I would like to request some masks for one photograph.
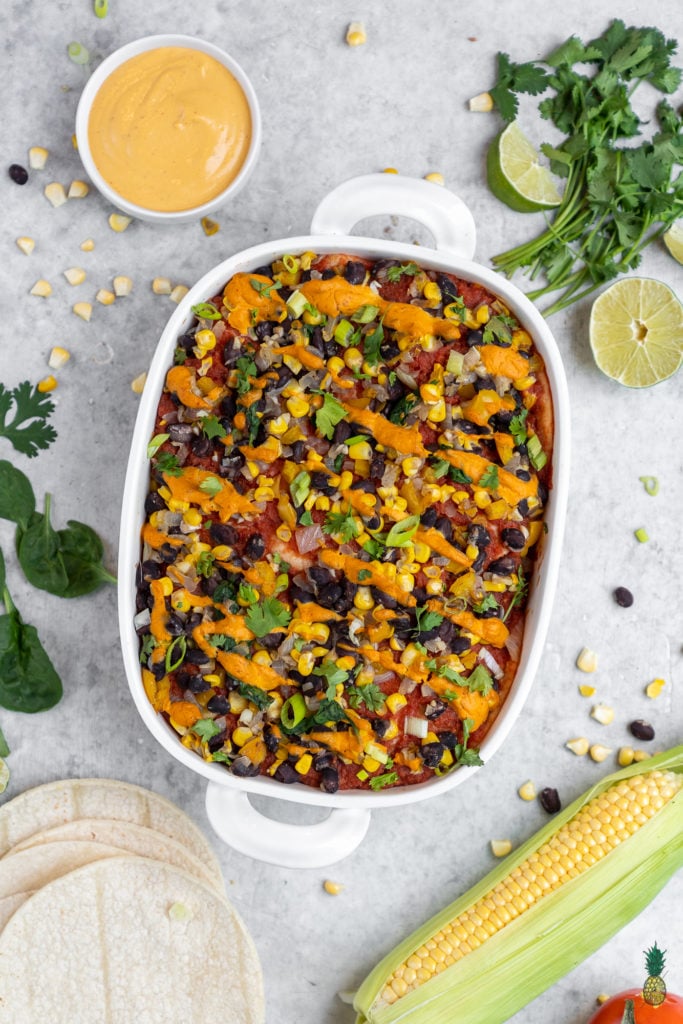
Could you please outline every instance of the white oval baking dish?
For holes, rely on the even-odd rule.
[[[207,763],[181,744],[179,736],[152,707],[142,687],[138,638],[134,628],[136,571],[140,555],[140,534],[149,479],[147,445],[154,430],[156,409],[177,340],[194,322],[191,306],[215,296],[234,273],[251,271],[283,254],[311,250],[319,254],[343,252],[373,259],[390,258],[408,261],[484,284],[501,297],[532,336],[546,366],[554,408],[553,480],[546,511],[547,532],[537,559],[527,610],[521,661],[511,691],[479,750],[485,764],[495,754],[517,720],[532,685],[546,636],[559,569],[569,478],[569,410],[567,386],[560,354],[549,327],[535,306],[513,285],[493,271],[473,261],[475,230],[472,216],[463,202],[443,187],[421,180],[377,173],[353,179],[333,190],[320,204],[312,220],[312,235],[265,242],[231,256],[209,272],[190,290],[171,317],[161,337],[151,363],[134,431],[124,490],[119,551],[119,609],[122,650],[130,690],[141,717],[154,737],[169,753],[189,769],[209,780],[205,805],[212,825],[222,840],[243,853],[272,863],[293,867],[319,867],[344,858],[359,844],[368,828],[371,808],[397,806],[440,795],[465,782],[478,768],[462,768],[424,783],[377,792],[363,791],[328,794],[304,785],[287,786],[266,777],[239,779],[220,765]],[[362,218],[382,214],[401,214],[423,223],[435,238],[435,249],[348,234]],[[258,812],[247,799],[249,793],[333,809],[325,821],[309,826],[276,822]]]

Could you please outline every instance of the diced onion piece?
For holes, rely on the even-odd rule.
[[[404,723],[404,731],[407,735],[411,735],[423,739],[427,737],[429,726],[428,720],[414,716],[406,716]]]
[[[137,630],[150,624],[151,620],[151,613],[149,608],[144,608],[134,616],[134,628]]]
[[[502,678],[504,674],[503,670],[493,655],[487,648],[482,647],[479,653],[479,660],[485,664],[490,670],[494,677],[494,678],[498,679]]]
[[[296,529],[294,535],[298,550],[302,554],[321,548],[324,537],[323,531],[317,523],[312,526],[308,526]]]

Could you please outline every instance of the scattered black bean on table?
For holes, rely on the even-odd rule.
[[[561,801],[557,789],[549,787],[545,787],[539,794],[539,801],[544,810],[549,814],[556,814],[561,808]]]
[[[654,739],[655,735],[654,728],[648,723],[643,720],[634,720],[629,725],[629,729],[632,735],[637,739],[643,741],[650,741]]]
[[[12,164],[9,168],[8,172],[11,180],[20,185],[24,185],[28,180],[28,172],[24,167],[18,164]]]
[[[619,606],[627,608],[633,605],[634,601],[633,594],[626,587],[617,587],[614,591],[614,597],[616,602]]]

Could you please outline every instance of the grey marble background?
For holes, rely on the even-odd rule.
[[[499,123],[495,115],[470,114],[465,101],[493,83],[495,53],[502,48],[520,61],[541,56],[575,31],[587,38],[602,31],[612,17],[657,26],[683,41],[683,10],[678,0],[601,0],[576,5],[484,0],[479,3],[327,0],[276,2],[112,0],[106,21],[94,18],[90,0],[3,0],[0,11],[4,97],[0,147],[5,165],[26,162],[30,145],[49,149],[49,164],[21,189],[0,174],[0,379],[8,385],[45,376],[52,346],[68,347],[73,358],[57,375],[56,444],[33,461],[16,455],[0,438],[0,458],[11,458],[28,474],[40,499],[49,490],[58,525],[75,516],[97,526],[106,542],[108,566],[115,567],[121,490],[138,399],[129,383],[145,369],[173,305],[150,290],[155,275],[189,285],[224,257],[255,242],[306,232],[314,208],[327,191],[346,178],[391,166],[416,177],[438,170],[470,206],[477,220],[479,261],[536,233],[540,221],[513,213],[493,200],[484,183],[482,160]],[[681,375],[649,391],[629,391],[603,378],[593,365],[587,335],[590,300],[550,321],[565,360],[572,402],[572,477],[568,527],[554,614],[540,671],[523,716],[498,755],[465,786],[435,800],[373,814],[369,834],[355,854],[328,870],[293,871],[260,864],[216,843],[230,894],[253,933],[265,970],[269,1024],[351,1024],[353,1013],[336,995],[357,985],[371,965],[407,933],[492,867],[489,839],[507,837],[518,844],[546,820],[541,807],[520,801],[516,788],[527,779],[555,787],[568,803],[616,762],[599,765],[566,751],[564,741],[583,734],[616,750],[629,741],[628,721],[646,717],[656,728],[656,750],[681,742],[683,680],[680,527],[682,502]],[[194,222],[169,230],[139,223],[116,235],[106,225],[111,208],[95,193],[54,210],[41,193],[45,184],[84,176],[71,140],[76,104],[88,72],[66,59],[67,43],[80,40],[98,61],[124,42],[161,31],[188,32],[220,43],[243,65],[255,85],[264,117],[264,141],[260,162],[247,189],[217,215],[222,230],[208,239]],[[33,785],[65,776],[110,775],[146,785],[175,800],[204,828],[204,781],[179,765],[150,739],[130,699],[122,668],[113,587],[69,603],[27,587],[14,560],[10,523],[0,522],[12,593],[25,618],[36,625],[66,685],[61,705],[36,717],[0,712],[11,750],[8,798]],[[655,940],[670,950],[669,987],[683,992],[683,878],[677,877],[644,913],[606,946],[514,1018],[516,1024],[579,1024],[590,1016],[598,991],[615,991],[641,981],[641,951]],[[588,717],[592,702],[578,696],[577,652],[585,645],[598,651],[597,698],[616,707],[614,723],[606,728]],[[119,272],[133,277],[134,293],[106,308],[95,302],[90,324],[76,318],[69,307],[78,299],[89,300]],[[683,291],[683,272],[659,244],[646,253],[641,272]],[[346,25],[357,18],[366,22],[368,45],[352,50],[343,43]],[[644,697],[644,686],[657,675],[667,679],[665,691],[655,703]],[[617,608],[611,590],[620,584],[634,591],[633,608]],[[87,282],[72,289],[61,272],[72,265],[87,269]],[[50,279],[54,290],[49,300],[27,294],[37,277]],[[649,498],[637,480],[643,473],[660,477],[660,494]],[[413,238],[413,225],[385,223],[389,236]],[[20,234],[36,238],[35,252],[28,258],[14,244]],[[326,876],[345,884],[344,893],[332,898],[321,889]],[[293,806],[260,804],[269,813],[294,819]],[[526,125],[537,143],[544,139],[539,121],[528,114]],[[646,526],[651,542],[639,545],[632,532]],[[87,236],[96,240],[92,254],[78,248]]]

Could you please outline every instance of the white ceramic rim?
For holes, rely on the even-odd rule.
[[[257,268],[286,253],[313,251],[319,254],[343,252],[372,259],[389,258],[417,262],[430,269],[452,273],[464,279],[485,285],[502,298],[532,336],[545,364],[553,400],[554,426],[553,477],[546,512],[548,530],[536,563],[526,615],[522,654],[514,683],[496,719],[479,750],[485,766],[504,741],[520,713],[534,681],[546,637],[559,570],[569,482],[570,432],[569,396],[561,357],[553,336],[541,314],[519,289],[495,272],[471,260],[458,259],[430,248],[358,236],[322,236],[310,235],[262,243],[232,255],[202,277],[186,295],[168,321],[151,362],[135,426],[125,481],[119,545],[118,600],[122,651],[129,686],[138,711],[153,736],[178,762],[215,783],[251,793],[310,805],[366,809],[401,805],[444,794],[470,777],[480,767],[462,767],[438,779],[378,792],[348,791],[329,794],[305,785],[286,785],[265,777],[238,778],[218,765],[209,764],[181,745],[178,735],[152,707],[142,687],[139,657],[139,641],[133,625],[135,610],[135,574],[140,555],[140,531],[144,518],[144,501],[148,491],[149,465],[145,450],[153,432],[157,407],[177,338],[195,321],[190,307],[219,293],[232,275]]]
[[[100,193],[117,208],[135,218],[153,223],[176,224],[198,219],[214,211],[238,193],[248,180],[257,162],[261,144],[262,128],[259,104],[254,88],[241,66],[228,54],[214,44],[196,37],[177,34],[161,34],[137,39],[114,51],[95,69],[85,86],[79,100],[76,116],[76,136],[79,155],[88,175]],[[88,136],[88,121],[95,96],[109,75],[128,60],[144,52],[165,47],[184,47],[205,53],[217,60],[230,72],[240,85],[247,99],[251,117],[251,142],[243,164],[233,181],[217,196],[201,205],[186,210],[171,212],[151,210],[131,202],[114,190],[102,176],[92,156]]]

